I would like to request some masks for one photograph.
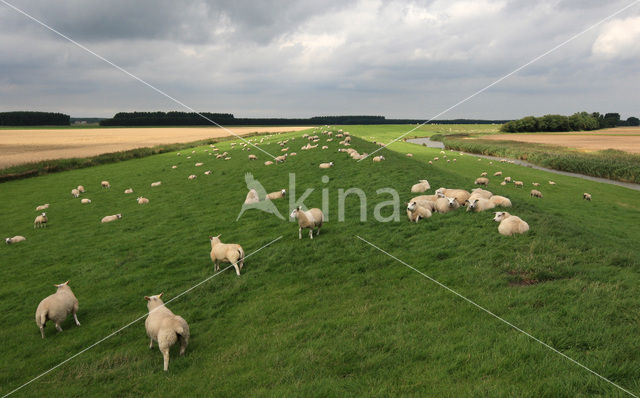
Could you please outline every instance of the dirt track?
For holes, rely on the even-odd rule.
[[[52,129],[0,130],[0,168],[36,161],[62,158],[95,156],[100,154],[156,145],[195,141],[210,138],[224,137],[233,135],[222,129],[214,127],[179,127],[177,128],[135,128],[81,129]],[[255,132],[279,132],[304,130],[311,127],[287,126],[283,127],[276,126],[272,127],[236,127],[228,128],[237,135],[243,135]]]

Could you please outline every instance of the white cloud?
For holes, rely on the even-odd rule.
[[[595,56],[610,59],[616,58],[623,59],[633,58],[640,56],[640,16],[615,20],[605,25],[593,44],[592,48],[592,52]]]

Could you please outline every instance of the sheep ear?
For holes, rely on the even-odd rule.
[[[150,301],[150,297],[148,296],[144,296],[144,299],[148,301]]]
[[[162,297],[164,293],[162,291],[158,296],[158,298],[162,298]]]
[[[213,236],[210,236],[208,237],[210,241],[211,240],[213,239]]]
[[[68,285],[69,281],[68,279],[67,281],[62,284],[64,285]]]
[[[221,234],[220,234],[216,236],[216,238],[220,238]]]

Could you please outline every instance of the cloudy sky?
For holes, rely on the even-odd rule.
[[[307,117],[316,115],[361,114],[428,119],[634,1],[571,0],[563,1],[442,0],[430,1],[269,0],[265,1],[81,0],[5,0],[197,110],[234,113],[237,117]],[[549,113],[569,114],[580,110],[621,113],[623,117],[640,116],[640,1],[634,6],[444,115],[440,118],[512,118]],[[179,110],[183,108],[13,10],[0,0],[0,110],[56,110],[76,116],[111,116],[119,110]]]

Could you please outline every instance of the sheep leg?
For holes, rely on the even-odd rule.
[[[74,311],[73,315],[76,325],[79,326],[81,325],[79,321],[75,312]]]
[[[180,350],[180,354],[181,356],[184,355],[185,352],[187,347],[188,341],[182,336],[180,336],[180,341],[181,345]]]
[[[43,325],[39,327],[41,332],[42,339],[46,338],[45,337],[44,330],[44,325]]]
[[[160,349],[163,355],[164,363],[164,371],[168,371],[169,359],[169,347],[164,347]]]
[[[302,229],[303,228],[299,227],[299,239],[302,239],[301,231]]]
[[[55,325],[55,326],[58,331],[58,332],[62,332],[63,330],[57,322]]]
[[[151,337],[150,340],[149,349],[152,349],[153,347],[153,340]]]
[[[240,269],[236,261],[235,260],[232,264],[234,267],[236,271],[238,277],[239,275],[240,277]]]
[[[220,269],[218,260],[217,260],[215,261],[214,262],[214,271],[219,271],[219,269]]]
[[[319,226],[316,232],[316,236],[318,236],[320,231],[320,227]]]
[[[313,228],[310,228],[309,235],[311,240],[312,238],[313,240]]]

